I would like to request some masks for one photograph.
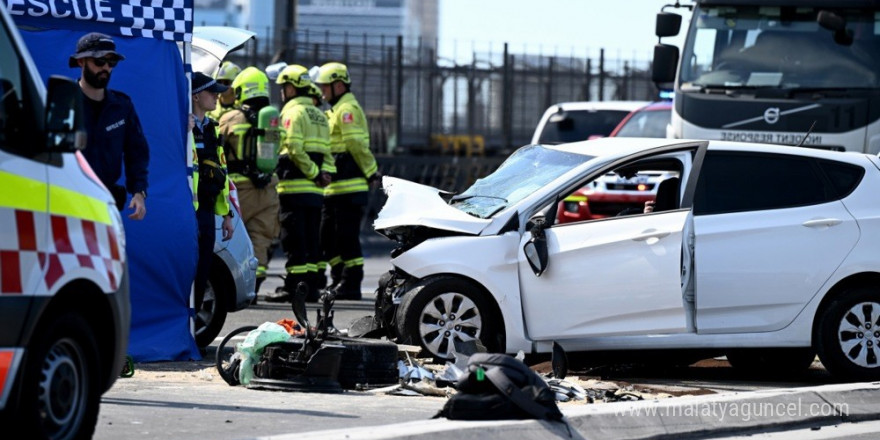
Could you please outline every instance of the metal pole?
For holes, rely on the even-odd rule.
[[[396,143],[399,144],[402,136],[402,125],[403,103],[402,97],[403,91],[403,36],[398,34],[397,41],[397,76],[396,80],[397,84],[396,94],[395,117],[395,135]]]
[[[604,101],[605,93],[604,94],[605,75],[605,71],[604,64],[605,60],[604,53],[604,48],[600,49],[599,70],[599,90],[598,95],[599,93],[598,101]]]

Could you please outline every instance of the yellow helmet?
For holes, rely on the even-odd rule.
[[[319,84],[330,84],[336,81],[341,81],[346,84],[351,84],[351,82],[347,67],[344,64],[336,62],[330,62],[321,66],[316,79],[315,82]]]
[[[304,66],[293,64],[295,65],[289,65],[282,69],[276,80],[276,84],[282,85],[283,84],[288,83],[297,88],[309,87],[312,83],[307,70]]]
[[[313,83],[310,83],[310,85],[308,89],[308,96],[313,97],[311,98],[316,98],[320,101],[323,99],[322,92],[318,86]]]
[[[229,61],[224,61],[220,66],[214,77],[215,80],[226,80],[233,81],[237,75],[243,70],[237,65]]]
[[[240,106],[243,102],[256,97],[264,97],[269,98],[268,78],[263,71],[255,67],[251,66],[243,70],[236,76],[231,85],[234,91],[236,97],[235,106]]]

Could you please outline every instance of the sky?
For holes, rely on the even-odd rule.
[[[439,0],[439,52],[441,56],[462,58],[462,53],[485,50],[491,46],[493,52],[502,52],[504,42],[509,42],[509,52],[567,56],[571,55],[597,57],[602,47],[607,58],[650,60],[653,55],[653,47],[657,40],[654,31],[655,16],[664,5],[671,4],[674,0]],[[682,36],[686,29],[690,14],[685,8],[666,11],[678,11],[683,17]],[[669,38],[663,42],[680,45],[681,38]]]

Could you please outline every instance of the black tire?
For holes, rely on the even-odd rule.
[[[735,368],[750,375],[772,377],[779,377],[801,373],[808,369],[815,359],[816,355],[812,347],[776,348],[745,349],[733,350],[727,353],[728,362]]]
[[[21,392],[22,400],[17,419],[24,423],[17,430],[35,438],[62,439],[89,439],[93,435],[98,415],[102,384],[106,380],[100,376],[98,348],[93,331],[84,318],[74,313],[67,313],[51,320],[51,325],[39,331],[31,342],[29,351],[25,361]]]
[[[228,311],[228,303],[230,299],[228,290],[229,283],[223,281],[229,278],[224,265],[214,265],[206,287],[204,299],[201,307],[196,315],[195,324],[195,340],[198,348],[204,348],[210,345],[220,333],[225,323]]]
[[[464,279],[450,276],[440,276],[419,281],[404,296],[396,315],[396,329],[400,343],[421,346],[424,353],[437,359],[447,360],[452,358],[453,343],[455,339],[466,341],[477,339],[491,352],[498,352],[504,348],[504,336],[500,318],[484,292],[471,282]]]
[[[225,336],[218,346],[215,358],[215,365],[221,378],[228,384],[232,386],[240,384],[237,373],[238,371],[238,364],[230,360],[235,352],[234,346],[231,351],[227,352],[226,347],[229,341],[234,337],[240,334],[249,332],[256,329],[258,326],[244,326],[234,330]]]
[[[338,343],[344,347],[342,356],[338,380],[344,389],[366,389],[392,385],[399,383],[399,372],[397,364],[399,359],[397,344],[389,341],[336,337],[326,340],[329,344]]]
[[[873,381],[880,380],[880,309],[880,290],[869,287],[857,287],[845,292],[830,302],[819,313],[814,339],[819,357],[826,369],[837,379],[849,381]]]

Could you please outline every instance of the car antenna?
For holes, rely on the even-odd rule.
[[[803,146],[803,145],[810,134],[811,134],[816,123],[815,119],[806,133],[801,140],[796,146],[799,147]]]

